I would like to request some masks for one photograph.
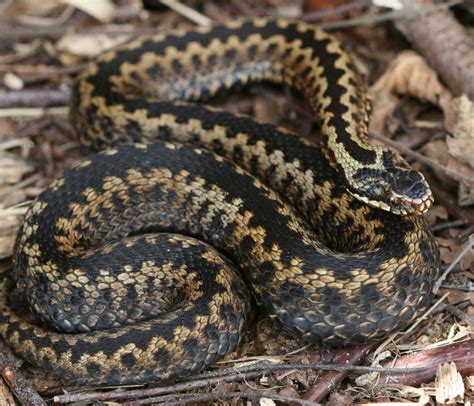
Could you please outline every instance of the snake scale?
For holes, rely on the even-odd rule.
[[[392,150],[367,143],[369,106],[363,81],[337,40],[322,30],[301,22],[278,19],[257,19],[139,38],[100,56],[81,73],[73,90],[72,117],[82,143],[103,150],[85,159],[48,186],[31,205],[21,225],[14,251],[14,270],[0,274],[0,335],[21,357],[77,383],[134,383],[175,378],[205,368],[237,347],[250,322],[250,297],[288,330],[304,340],[338,346],[377,338],[406,326],[430,304],[433,281],[439,273],[438,248],[421,215],[434,200],[424,178]],[[258,81],[285,84],[304,94],[321,125],[322,146],[299,138],[287,130],[196,103]],[[7,298],[14,287],[38,321],[32,324],[17,316]]]

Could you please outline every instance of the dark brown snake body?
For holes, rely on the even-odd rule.
[[[247,287],[258,302],[288,329],[308,341],[339,345],[366,341],[407,326],[430,303],[432,283],[439,270],[437,246],[420,214],[429,208],[433,198],[421,174],[411,169],[397,153],[367,143],[368,104],[363,83],[336,39],[310,25],[292,21],[263,19],[138,39],[98,58],[79,76],[73,98],[73,119],[84,144],[110,148],[79,163],[54,182],[37,198],[22,222],[14,252],[14,271],[0,274],[0,335],[20,356],[78,383],[126,383],[173,378],[204,368],[237,347],[246,329],[250,307]],[[263,81],[288,84],[304,94],[321,122],[323,149],[284,130],[212,108],[191,103],[246,84]],[[50,328],[28,324],[16,315],[6,299],[13,285],[37,317]]]

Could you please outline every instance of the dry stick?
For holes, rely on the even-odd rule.
[[[234,375],[229,376],[203,380],[196,380],[163,387],[152,388],[131,390],[130,391],[81,393],[68,394],[55,396],[53,400],[57,403],[86,402],[93,401],[101,401],[147,397],[172,393],[187,391],[196,389],[209,387],[215,384],[219,384],[246,380],[258,376],[262,374],[259,371],[250,373]]]
[[[28,382],[16,369],[6,355],[2,352],[0,352],[0,371],[3,378],[20,403],[26,406],[45,406],[46,404],[36,391],[31,386]]]
[[[327,30],[337,29],[350,27],[367,24],[374,24],[408,17],[415,18],[422,15],[426,15],[440,9],[449,8],[462,2],[462,0],[453,0],[445,3],[428,7],[416,9],[403,9],[390,11],[382,14],[372,15],[364,15],[360,17],[332,22],[320,24],[321,27]]]
[[[459,182],[473,183],[474,180],[470,177],[457,172],[452,170],[446,166],[442,165],[436,161],[416,152],[409,148],[399,143],[379,134],[375,134],[371,133],[371,137],[378,140],[391,147],[394,148],[408,156],[432,168],[432,169],[442,171],[443,173]]]
[[[0,108],[23,107],[45,107],[67,105],[70,98],[68,92],[56,89],[46,89],[48,90],[39,89],[37,90],[27,90],[5,91],[0,91]]]
[[[474,101],[474,40],[457,21],[449,10],[439,10],[429,15],[399,20],[394,25],[424,57],[435,69],[456,95],[466,94]],[[410,9],[434,5],[430,0],[404,0],[405,9]]]
[[[220,399],[245,398],[258,400],[265,398],[285,402],[285,404],[291,404],[313,406],[322,406],[321,404],[297,398],[273,394],[252,392],[229,392],[225,393],[214,392],[210,393],[198,393],[184,394],[170,395],[129,402],[128,402],[123,405],[130,406],[149,404],[166,404],[167,406],[176,405],[180,405],[199,402],[207,402]]]
[[[438,279],[435,284],[433,288],[433,294],[437,294],[442,283],[446,278],[447,276],[461,259],[474,247],[474,234],[465,245],[465,247],[461,250],[453,261],[449,266]]]
[[[452,305],[447,304],[445,308],[453,315],[462,321],[469,327],[474,327],[474,317],[470,316],[465,312],[460,309],[461,305],[459,305],[459,307]],[[461,307],[467,307],[467,305],[471,302],[464,302]]]
[[[19,76],[24,83],[28,84],[51,79],[59,79],[57,77],[80,73],[84,68],[86,64],[79,64],[71,66],[60,67],[48,65],[42,65],[36,66],[15,64],[17,65],[2,64],[4,65],[0,65],[0,72],[12,72]]]
[[[118,35],[123,34],[137,35],[144,34],[155,34],[163,31],[163,28],[158,28],[146,26],[134,26],[127,24],[123,25],[113,24],[97,27],[99,28],[92,27],[76,29],[67,25],[55,27],[19,27],[0,23],[0,40],[15,40],[19,38],[25,39],[42,37],[59,38],[68,33],[72,33],[79,34],[83,33],[92,34]]]
[[[323,400],[335,386],[341,382],[347,375],[348,371],[340,372],[342,371],[329,371],[322,375],[317,384],[306,393],[303,398],[307,400],[319,402]],[[370,351],[378,342],[371,342],[366,344],[352,347],[342,348],[336,356],[334,362],[346,365],[354,365],[362,362]]]
[[[192,8],[176,0],[160,0],[160,3],[168,7],[177,13],[183,16],[198,25],[205,26],[209,26],[212,24],[212,20],[206,16],[198,12]]]
[[[436,232],[450,228],[455,228],[464,226],[466,224],[465,220],[460,219],[460,220],[449,221],[442,223],[437,224],[431,227],[432,232]]]
[[[122,399],[124,398],[148,396],[205,387],[214,383],[231,382],[257,376],[272,371],[297,369],[306,370],[323,370],[350,371],[363,373],[368,372],[379,372],[400,374],[402,372],[420,372],[422,368],[407,369],[371,367],[348,365],[310,364],[293,363],[289,364],[277,364],[260,363],[237,368],[228,368],[215,371],[207,372],[202,373],[193,377],[185,378],[188,381],[175,385],[166,387],[137,390],[126,392],[86,393],[82,393],[54,396],[54,402],[63,403],[77,401],[102,400]]]
[[[57,107],[45,107],[47,108],[39,107],[11,108],[5,109],[0,109],[0,117],[14,117],[16,118],[21,117],[38,118],[42,117],[46,115],[57,115],[64,116],[69,113],[69,108],[66,106],[59,106]]]
[[[407,366],[414,367],[422,367],[422,371],[416,373],[410,372],[403,372],[397,375],[389,375],[382,374],[379,383],[388,383],[407,384],[415,386],[432,381],[435,377],[438,366],[443,363],[455,362],[458,372],[464,375],[471,374],[474,370],[474,339],[462,342],[453,344],[439,348],[422,351],[400,357],[396,362],[390,361],[383,364],[402,368]]]
[[[273,371],[297,369],[304,370],[326,370],[324,371],[356,372],[360,373],[371,372],[398,373],[403,372],[397,369],[364,366],[350,365],[328,364],[311,363],[307,364],[300,363],[270,364],[266,362],[260,362],[260,363],[239,367],[234,367],[213,371],[204,372],[196,376],[196,379],[207,379],[220,376],[259,371],[265,373]],[[419,372],[416,368],[413,372]]]

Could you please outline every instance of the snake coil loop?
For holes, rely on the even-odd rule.
[[[248,325],[250,295],[289,330],[308,341],[339,345],[370,340],[405,326],[429,306],[432,284],[439,271],[438,249],[423,219],[417,215],[429,209],[433,197],[422,175],[410,168],[400,155],[383,147],[370,145],[367,140],[369,107],[363,82],[337,40],[325,32],[302,22],[273,19],[260,19],[139,38],[97,58],[80,75],[73,91],[72,116],[82,142],[106,150],[91,156],[67,171],[38,196],[24,217],[14,249],[14,271],[0,274],[0,335],[22,357],[78,383],[128,383],[173,378],[202,369],[236,348]],[[288,84],[303,93],[321,122],[322,148],[277,127],[194,103],[243,85],[264,81]],[[6,298],[13,287],[47,328],[29,324],[16,315]]]

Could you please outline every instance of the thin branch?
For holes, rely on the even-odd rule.
[[[0,352],[0,372],[3,378],[20,403],[21,405],[30,406],[46,406],[46,404],[39,395],[13,365],[12,363],[4,353]]]
[[[58,77],[63,76],[76,74],[83,70],[86,64],[78,64],[70,66],[61,66],[41,65],[35,66],[31,65],[17,64],[13,65],[9,64],[2,64],[0,67],[0,72],[12,72],[19,76],[24,83],[28,84],[51,79],[58,79]]]
[[[212,24],[212,20],[208,17],[198,12],[192,8],[176,0],[160,0],[160,3],[168,7],[177,13],[183,16],[198,25],[205,26],[209,26]]]
[[[174,405],[180,405],[199,402],[207,402],[222,399],[244,398],[260,400],[264,398],[285,402],[285,404],[294,404],[306,406],[322,406],[321,404],[297,398],[265,393],[249,392],[228,392],[226,393],[216,392],[210,393],[194,393],[188,394],[170,395],[152,398],[125,403],[124,405],[129,406],[148,404],[165,404],[169,406]]]
[[[58,106],[60,107],[37,108],[33,107],[29,108],[18,108],[0,109],[0,118],[5,117],[26,117],[35,118],[42,117],[46,115],[68,115],[69,111],[69,107],[65,106]]]
[[[77,393],[54,396],[53,400],[57,403],[87,402],[96,401],[101,401],[147,397],[172,393],[188,391],[195,389],[210,387],[213,385],[232,382],[241,381],[261,375],[261,372],[255,372],[243,374],[233,375],[225,377],[220,377],[212,379],[200,380],[195,380],[168,386],[152,388],[132,390],[128,391],[112,392]]]
[[[65,105],[69,103],[70,96],[69,93],[59,89],[38,89],[34,90],[24,90],[4,91],[0,91],[0,108],[23,107],[45,107]]]
[[[323,374],[315,386],[306,392],[304,399],[318,402],[323,400],[335,386],[339,384],[347,375],[348,371],[340,372],[342,371],[328,371]],[[334,361],[335,362],[345,365],[356,365],[364,361],[366,356],[377,343],[378,342],[371,342],[363,345],[356,346],[340,349]]]
[[[242,373],[259,371],[263,373],[273,371],[297,369],[304,370],[316,370],[337,371],[344,372],[348,371],[364,373],[369,372],[400,373],[400,370],[387,368],[383,368],[383,372],[379,367],[375,367],[351,365],[327,364],[316,364],[318,363],[310,364],[297,363],[277,364],[271,364],[265,362],[239,367],[234,367],[213,371],[205,372],[196,376],[196,379],[203,379],[229,375]]]
[[[463,2],[460,0],[452,0],[442,4],[416,9],[403,9],[390,11],[382,14],[372,15],[366,15],[350,19],[326,23],[320,25],[323,29],[329,30],[352,27],[355,26],[369,24],[374,24],[394,20],[406,18],[414,18],[430,14],[440,9],[447,9]]]
[[[437,224],[431,227],[432,232],[436,232],[450,228],[454,228],[461,227],[465,225],[466,225],[466,221],[462,219],[458,219],[460,220],[449,221]]]

